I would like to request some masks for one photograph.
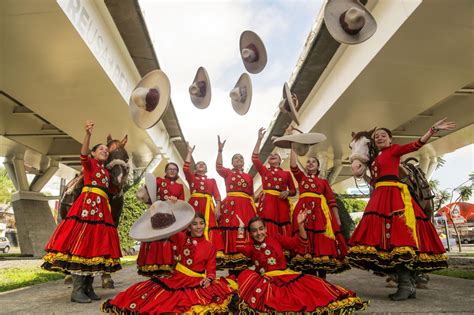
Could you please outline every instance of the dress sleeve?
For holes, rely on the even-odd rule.
[[[304,178],[304,173],[300,170],[299,166],[295,166],[297,167],[291,167],[290,169],[294,176],[298,182],[302,181]]]
[[[293,178],[290,172],[287,172],[288,177],[287,182],[289,192],[289,196],[295,196],[296,194],[296,190]]]
[[[206,277],[211,279],[215,279],[216,277],[216,255],[217,255],[215,247],[210,243],[209,250],[209,254],[207,262],[206,271]]]
[[[224,178],[225,178],[230,174],[231,170],[227,168],[225,168],[222,164],[216,163],[216,170],[219,175]]]
[[[260,175],[262,175],[265,169],[265,168],[263,164],[260,159],[258,154],[253,153],[252,156],[252,162],[255,167]]]
[[[236,250],[248,257],[251,257],[252,255],[252,245],[247,241],[244,240],[246,239],[237,239],[236,242]]]
[[[327,180],[323,179],[324,187],[324,196],[326,197],[327,203],[330,208],[333,207],[337,207],[337,202],[334,194]]]
[[[82,155],[81,153],[80,157],[80,161],[82,166],[84,170],[90,171],[92,167],[92,158],[88,155]]]
[[[392,145],[393,149],[392,153],[396,156],[401,156],[406,154],[412,152],[419,150],[424,144],[421,140],[421,139],[416,140],[418,141],[413,142],[403,145],[394,144]]]
[[[298,247],[307,247],[309,244],[309,240],[301,238],[302,237],[298,234],[291,237],[289,236],[279,234],[275,234],[274,237],[281,245],[284,249],[292,250]]]
[[[184,201],[185,199],[184,187],[181,183],[180,187],[180,191],[178,196],[176,197],[179,199]]]
[[[191,172],[190,167],[190,163],[186,162],[185,162],[183,166],[183,171],[185,175],[186,180],[191,184],[191,183],[194,179],[194,174]]]
[[[215,179],[211,179],[212,183],[212,192],[215,202],[221,201],[221,196]]]

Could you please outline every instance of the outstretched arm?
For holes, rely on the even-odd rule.
[[[433,135],[439,131],[442,130],[450,130],[454,129],[456,126],[455,122],[447,121],[447,117],[437,122],[422,136],[420,140],[424,143],[426,143],[431,137]]]
[[[89,152],[90,140],[94,125],[94,122],[91,120],[87,120],[85,123],[85,136],[82,145],[80,155],[87,156]]]
[[[223,161],[222,154],[224,146],[226,142],[226,140],[225,139],[222,143],[220,137],[218,134],[218,153],[216,161],[216,167],[220,165],[221,166],[223,165]]]
[[[258,155],[260,150],[261,142],[266,132],[264,128],[263,127],[258,130],[258,136],[257,141],[254,148],[253,153]]]

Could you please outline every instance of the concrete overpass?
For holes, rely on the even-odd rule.
[[[130,154],[134,177],[147,169],[160,173],[168,159],[181,164],[187,148],[172,103],[161,122],[146,131],[137,128],[130,119],[127,104],[131,90],[145,73],[160,68],[137,1],[20,0],[0,2],[0,32],[2,41],[0,59],[1,72],[0,81],[0,156],[6,157],[5,165],[18,191],[12,196],[22,254],[42,255],[42,250],[55,226],[46,198],[40,191],[54,174],[70,179],[80,167],[78,156],[84,134],[83,124],[86,119],[92,119],[97,123],[91,143],[103,142],[110,132],[114,138],[121,138],[128,133],[129,140],[126,147]],[[29,184],[26,173],[35,174],[35,179]]]
[[[430,175],[437,163],[437,156],[448,153],[474,142],[474,54],[474,18],[474,2],[467,0],[451,1],[435,0],[385,1],[369,0],[366,4],[377,20],[378,28],[374,36],[366,42],[355,46],[341,45],[330,36],[324,23],[321,11],[315,23],[290,81],[291,90],[296,93],[302,105],[299,111],[300,129],[304,132],[320,132],[327,135],[328,140],[313,147],[306,156],[317,155],[321,163],[322,174],[328,178],[336,191],[341,192],[353,184],[348,158],[350,154],[348,147],[351,131],[367,130],[377,126],[383,126],[393,130],[395,143],[406,143],[422,136],[432,123],[446,116],[457,122],[458,127],[452,132],[443,132],[414,155],[420,159],[422,169]],[[267,138],[261,150],[261,158],[265,160],[274,149],[270,136],[283,134],[290,121],[288,115],[277,112],[267,134]],[[255,178],[257,188],[260,181],[258,174]],[[284,163],[284,167],[288,167],[288,158]]]

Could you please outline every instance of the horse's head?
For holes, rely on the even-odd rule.
[[[372,135],[376,128],[368,131],[361,131],[356,133],[352,132],[352,140],[350,144],[351,154],[349,158],[351,163],[352,172],[354,176],[359,177],[364,175],[368,165],[373,159],[375,154],[375,146],[372,137]]]
[[[110,134],[107,138],[107,146],[109,150],[109,156],[107,162],[106,167],[109,171],[111,179],[111,183],[115,186],[121,191],[127,180],[130,168],[128,163],[129,159],[128,153],[124,148],[128,140],[127,134],[122,140],[113,140]]]

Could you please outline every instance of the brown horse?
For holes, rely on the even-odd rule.
[[[414,158],[408,158],[400,163],[399,170],[399,174],[400,182],[405,183],[408,187],[411,194],[415,200],[424,211],[427,216],[431,217],[433,213],[434,207],[433,201],[434,195],[424,173],[417,165],[418,160]],[[352,140],[350,146],[352,152],[350,156],[351,167],[353,175],[358,178],[363,177],[369,184],[372,180],[373,174],[369,175],[367,170],[372,164],[378,153],[375,143],[372,136],[377,128],[367,131],[361,131],[356,133],[352,132]]]

